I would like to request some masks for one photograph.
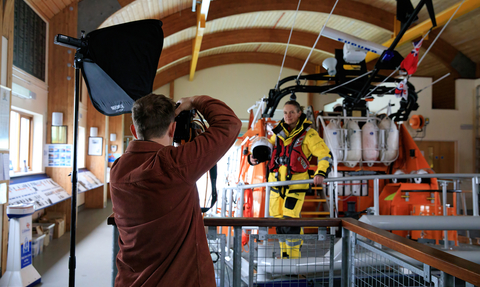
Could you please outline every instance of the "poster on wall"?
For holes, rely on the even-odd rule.
[[[68,144],[46,144],[44,154],[45,155],[44,162],[46,167],[72,167],[72,157],[73,151],[72,145]]]
[[[10,106],[10,97],[11,89],[4,86],[0,84],[0,149],[7,150],[9,142],[8,143],[9,135],[8,133],[9,129]]]
[[[36,210],[41,209],[57,203],[71,197],[60,185],[59,185],[50,178],[46,177],[42,179],[37,179],[30,181],[22,181],[17,184],[14,180],[9,186],[9,204],[13,205],[32,202],[36,204]]]

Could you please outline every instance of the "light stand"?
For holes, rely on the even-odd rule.
[[[78,138],[78,129],[79,97],[80,75],[80,69],[82,65],[83,56],[79,48],[75,55],[74,69],[75,67],[75,81],[74,104],[74,118],[73,141],[73,156],[72,179],[72,189],[71,212],[71,221],[70,244],[69,271],[69,287],[75,286],[75,280],[76,258],[75,254],[76,248],[76,231],[77,209],[77,193],[78,171],[77,160]]]
[[[70,242],[69,271],[69,287],[75,287],[75,281],[76,257],[75,255],[76,248],[76,232],[77,210],[77,194],[78,172],[77,149],[78,151],[78,130],[79,124],[78,124],[80,80],[80,69],[82,68],[83,60],[82,44],[81,40],[73,42],[70,40],[79,40],[68,37],[61,39],[60,35],[56,35],[54,43],[71,48],[76,48],[76,52],[74,60],[75,76],[74,103],[74,116],[73,139],[73,160],[71,176],[72,187],[71,210],[71,219]],[[82,30],[82,39],[84,38],[84,34]]]

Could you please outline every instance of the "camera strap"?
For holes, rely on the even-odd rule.
[[[210,170],[210,175],[212,190],[211,203],[210,207],[202,207],[201,209],[202,213],[206,212],[212,208],[215,204],[217,200],[216,179],[217,181],[217,165],[215,164]]]

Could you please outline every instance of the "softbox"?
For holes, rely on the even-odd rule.
[[[85,45],[82,49],[84,58],[82,72],[92,103],[99,112],[108,116],[113,116],[131,112],[132,105],[138,99],[151,93],[163,44],[163,37],[162,22],[158,20],[141,20],[96,30],[87,34],[84,40]]]

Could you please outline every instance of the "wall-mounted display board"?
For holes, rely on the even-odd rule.
[[[87,169],[83,168],[84,169],[79,169],[78,174],[78,191],[79,193],[87,191],[98,187],[103,186],[103,183],[89,171]]]
[[[21,0],[19,1],[15,1],[14,20],[14,41],[13,64],[17,67],[45,82],[46,46],[46,24],[33,10],[26,2]]]
[[[34,175],[11,178],[9,188],[9,204],[18,204],[30,202],[34,202],[38,211],[49,206],[70,198],[70,196],[64,189],[45,174],[41,174],[39,175]]]

